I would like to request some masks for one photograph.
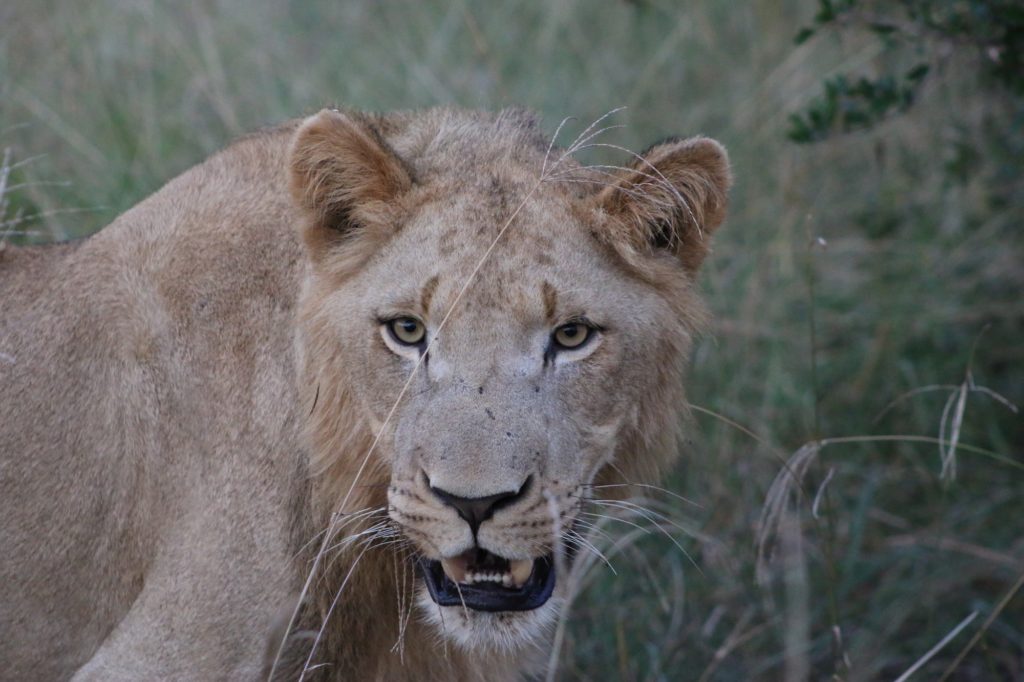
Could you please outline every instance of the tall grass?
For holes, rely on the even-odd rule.
[[[701,278],[717,323],[695,352],[690,382],[694,422],[681,467],[666,487],[700,504],[698,509],[657,491],[645,491],[657,525],[675,535],[694,563],[660,532],[643,534],[611,559],[617,576],[597,561],[573,610],[557,661],[563,678],[643,680],[892,679],[913,668],[913,679],[935,679],[954,664],[953,680],[1024,678],[1024,596],[1011,592],[1024,567],[1024,426],[1010,406],[1024,402],[1024,239],[1018,234],[1023,204],[990,207],[978,182],[949,185],[938,173],[951,132],[980,125],[989,106],[969,74],[951,70],[933,81],[912,113],[877,129],[808,148],[784,140],[786,117],[813,96],[822,77],[841,69],[872,69],[880,57],[876,41],[857,36],[793,46],[792,34],[813,12],[812,2],[692,3],[649,0],[600,4],[575,0],[437,3],[106,0],[84,3],[7,0],[0,9],[0,146],[35,162],[13,169],[6,215],[35,215],[28,240],[64,239],[90,233],[237,134],[334,103],[375,110],[449,104],[492,108],[519,103],[541,111],[551,130],[567,114],[586,120],[623,105],[616,142],[638,149],[665,135],[702,133],[720,138],[730,150],[738,179],[731,217]],[[608,521],[610,541],[636,528]]]

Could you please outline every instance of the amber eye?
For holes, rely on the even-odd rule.
[[[572,322],[561,326],[556,329],[553,335],[554,341],[560,348],[567,349],[575,349],[584,345],[590,337],[592,332],[592,328],[580,322]]]
[[[401,317],[388,321],[386,324],[393,338],[400,344],[411,346],[416,346],[421,344],[425,338],[426,332],[425,327],[421,321],[412,317]]]

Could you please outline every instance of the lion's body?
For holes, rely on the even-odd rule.
[[[294,123],[244,139],[180,176],[96,235],[75,244],[0,251],[0,629],[0,679],[254,679],[273,656],[316,554],[320,535],[344,496],[347,511],[386,505],[386,484],[399,485],[388,458],[374,455],[360,472],[363,457],[386,418],[360,404],[355,368],[332,376],[330,361],[354,364],[325,329],[322,311],[333,304],[319,271],[343,265],[316,260],[317,234],[299,234],[310,212],[295,201]],[[404,588],[408,566],[376,548],[353,570],[352,554],[322,566],[293,629],[313,633],[327,620],[317,658],[332,664],[318,672],[342,679],[515,678],[525,666],[522,649],[474,651],[438,643],[434,627],[413,614],[402,632],[401,655],[392,652],[403,613],[414,599]],[[645,435],[640,447],[663,448],[674,441],[682,401],[676,370],[661,370],[657,399],[675,402],[656,423],[668,436]],[[277,673],[285,678],[301,670],[312,636],[289,637]],[[470,128],[491,120],[435,112],[422,125],[435,133],[451,120]],[[403,117],[375,121],[389,136],[419,119]],[[681,316],[700,315],[681,277]],[[672,457],[662,452],[660,461],[626,466],[632,472],[655,471]],[[351,572],[343,601],[332,611],[332,595]],[[684,357],[692,319],[685,319],[686,333],[674,342]],[[331,286],[357,291],[346,274]],[[405,132],[407,150],[426,134]],[[470,225],[457,240],[480,231]]]
[[[61,679],[92,660],[99,670],[110,657],[129,679],[252,675],[259,669],[269,616],[294,587],[292,534],[304,520],[305,469],[297,429],[292,330],[302,261],[285,175],[286,133],[244,141],[180,177],[96,235],[75,245],[7,251],[0,262],[0,346],[11,360],[0,364],[0,505],[4,517],[0,534],[0,677],[7,679]]]

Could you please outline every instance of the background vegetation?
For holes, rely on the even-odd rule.
[[[702,276],[716,323],[694,355],[691,384],[695,420],[683,464],[666,487],[700,506],[655,491],[643,515],[632,519],[652,531],[611,559],[619,575],[600,568],[574,607],[559,659],[562,678],[604,680],[894,679],[918,663],[913,679],[1024,680],[1024,519],[1024,427],[1014,405],[1024,402],[1024,236],[1024,130],[1020,75],[1020,18],[1012,2],[827,2],[806,0],[682,3],[665,0],[622,2],[366,2],[227,0],[197,2],[8,0],[0,5],[0,148],[11,148],[0,177],[0,233],[21,242],[86,236],[239,133],[336,103],[374,110],[448,104],[491,108],[521,103],[541,111],[550,130],[570,114],[585,123],[620,105],[614,141],[637,149],[668,134],[704,133],[721,139],[731,151],[737,178],[732,215]],[[612,523],[607,532],[618,539],[636,528]],[[675,536],[693,561],[657,531],[655,525]]]

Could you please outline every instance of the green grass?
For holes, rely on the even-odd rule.
[[[677,3],[666,0],[606,3],[559,0],[547,3],[279,2],[46,2],[11,0],[0,7],[0,147],[12,147],[14,161],[41,156],[14,169],[4,224],[14,239],[41,241],[87,235],[241,132],[337,103],[372,110],[454,104],[491,108],[520,103],[541,111],[550,130],[568,114],[587,121],[623,105],[614,141],[636,149],[669,134],[707,133],[726,143],[736,168],[734,207],[702,278],[716,322],[694,355],[689,396],[699,408],[681,467],[666,487],[702,505],[695,509],[665,495],[653,495],[685,533],[669,525],[697,566],[657,532],[643,537],[595,580],[574,607],[560,660],[563,678],[605,680],[891,679],[898,677],[974,611],[979,615],[919,670],[914,679],[937,679],[976,633],[984,634],[958,665],[952,680],[1024,678],[1024,593],[996,608],[1024,570],[1024,426],[1020,417],[982,391],[967,392],[962,415],[948,409],[942,434],[974,448],[958,448],[956,479],[943,478],[939,444],[914,439],[938,437],[950,388],[911,394],[927,386],[983,385],[1016,404],[1024,404],[1024,239],[1020,235],[1024,192],[1002,206],[990,203],[984,174],[952,184],[942,172],[953,138],[970,142],[972,132],[1004,120],[967,69],[952,66],[929,84],[914,110],[876,129],[805,148],[785,140],[786,118],[815,95],[822,78],[839,70],[875,68],[883,59],[876,40],[855,34],[794,47],[791,37],[815,10],[812,2]],[[810,440],[861,436],[823,447],[782,514],[771,562],[757,570],[758,524],[768,490],[788,458]],[[1024,146],[1018,124],[1004,133],[1007,150]],[[811,504],[828,476],[815,518]]]

